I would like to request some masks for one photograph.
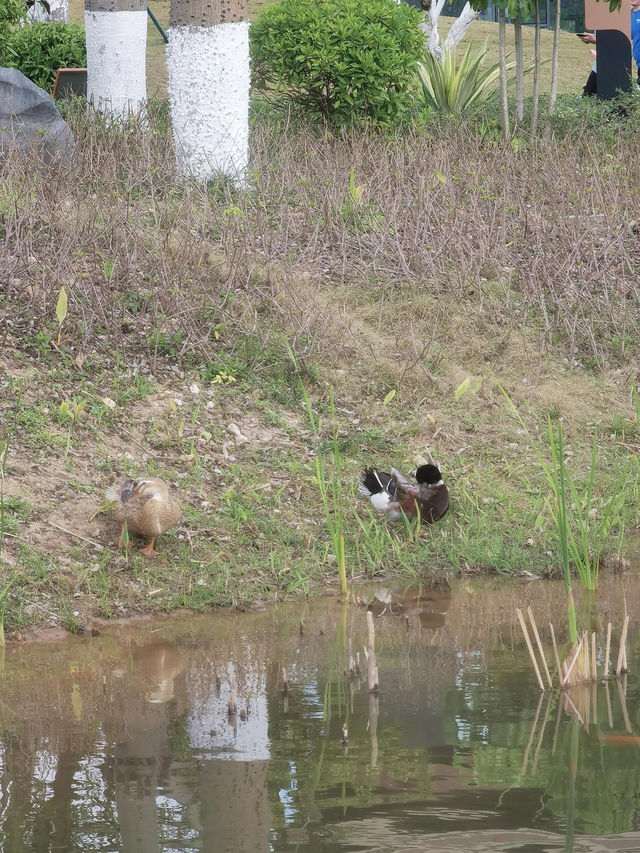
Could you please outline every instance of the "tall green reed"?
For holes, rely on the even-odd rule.
[[[344,534],[345,523],[342,478],[342,463],[336,422],[333,389],[329,392],[329,407],[331,422],[331,450],[330,455],[331,467],[327,465],[321,443],[321,422],[315,415],[304,383],[300,377],[300,386],[308,419],[316,441],[315,472],[315,481],[319,491],[326,523],[337,564],[341,595],[346,596],[348,592],[347,585]],[[284,343],[291,360],[299,375],[297,360],[286,339]]]
[[[6,458],[9,445],[8,438],[0,442],[0,557],[2,553],[5,536],[6,522],[4,495],[4,477]]]
[[[13,574],[0,592],[0,647],[5,647],[5,633],[4,629],[5,619],[5,614],[8,601],[8,595],[16,576]]]
[[[613,526],[621,522],[621,512],[624,499],[624,488],[626,484],[631,460],[628,461],[610,495],[598,509],[593,495],[597,466],[597,429],[594,433],[589,470],[583,493],[579,493],[575,482],[566,468],[564,451],[562,422],[557,422],[556,430],[549,421],[548,428],[548,438],[553,466],[547,476],[556,498],[558,522],[561,535],[563,566],[570,560],[579,576],[584,587],[591,590],[596,588],[602,552]],[[569,505],[572,511],[570,524],[567,511]]]
[[[581,492],[566,466],[563,427],[561,420],[554,423],[548,418],[546,432],[550,461],[530,432],[516,407],[504,388],[498,381],[497,386],[527,438],[540,464],[553,497],[552,512],[558,538],[558,550],[568,596],[569,632],[572,643],[577,639],[576,617],[571,584],[572,567],[578,575],[583,586],[590,590],[596,589],[601,555],[612,528],[621,522],[621,513],[625,489],[632,459],[628,460],[609,497],[597,505],[594,494],[597,468],[598,433],[594,432],[590,463],[586,483]]]

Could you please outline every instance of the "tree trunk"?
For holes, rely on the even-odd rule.
[[[29,11],[29,17],[32,21],[55,22],[63,22],[67,23],[69,20],[69,11],[68,0],[46,0],[49,4],[50,12],[48,13],[42,3],[37,0]]]
[[[558,72],[559,37],[561,17],[561,0],[556,0],[555,16],[554,21],[554,33],[552,55],[551,80],[549,104],[549,115],[553,115],[555,109],[557,92]]]
[[[523,88],[524,70],[522,33],[522,21],[521,12],[514,17],[514,39],[516,70],[515,85],[515,117],[517,123],[522,123],[524,112],[524,92]]]
[[[531,134],[534,138],[537,134],[538,120],[539,85],[540,71],[540,13],[539,0],[535,0],[534,8],[535,10],[535,28],[534,51],[534,73],[533,90],[531,112]]]
[[[444,41],[444,46],[453,51],[464,36],[469,26],[479,15],[479,11],[473,10],[468,1],[452,25]]]
[[[440,59],[442,50],[438,30],[438,21],[443,8],[445,4],[445,0],[432,0],[421,27],[425,35],[426,47],[439,61]]]
[[[138,112],[143,107],[146,100],[146,49],[147,23],[146,0],[85,0],[85,26],[87,53],[87,98],[98,110],[119,117]]]
[[[171,0],[169,40],[167,60],[170,105],[178,171],[202,181],[206,181],[221,173],[232,177],[243,185],[248,164],[248,111],[250,78],[249,67],[249,29],[246,0],[229,0],[223,4],[218,0]]]
[[[501,121],[504,141],[509,140],[510,134],[508,104],[507,82],[505,46],[506,38],[505,9],[500,7],[498,11],[499,31],[499,71],[500,93]]]

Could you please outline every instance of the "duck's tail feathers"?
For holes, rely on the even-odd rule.
[[[118,503],[125,503],[132,494],[139,482],[130,478],[120,484],[114,484],[108,487],[105,492],[105,497],[108,501],[112,501]]]
[[[105,494],[105,500],[113,502],[118,502],[120,499],[120,486],[117,484],[113,484],[106,489]]]
[[[360,472],[358,483],[358,492],[367,497],[386,492],[388,484],[390,479],[390,475],[384,472],[379,472],[373,468],[367,468]]]

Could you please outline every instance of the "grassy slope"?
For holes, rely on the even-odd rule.
[[[600,429],[600,469],[595,503],[600,507],[640,440],[630,383],[638,373],[637,340],[627,334],[628,306],[637,304],[638,240],[626,224],[637,208],[638,134],[596,143],[588,136],[551,151],[502,149],[488,137],[474,140],[464,131],[398,142],[359,135],[344,142],[265,128],[257,121],[252,139],[256,192],[240,198],[224,188],[175,188],[170,181],[172,151],[162,152],[162,137],[100,139],[79,131],[79,164],[45,179],[14,164],[7,174],[7,198],[19,201],[3,211],[7,287],[0,294],[8,310],[0,354],[0,441],[5,441],[3,581],[15,574],[6,618],[8,628],[62,623],[73,630],[99,616],[267,599],[336,574],[315,480],[314,454],[332,454],[329,388],[333,388],[349,572],[399,570],[422,577],[440,565],[505,572],[557,570],[549,498],[534,451],[495,388],[497,376],[523,411],[564,418],[572,469],[578,478],[586,471],[594,423]],[[373,518],[354,486],[363,463],[408,468],[432,449],[451,486],[453,512],[414,542],[404,530],[390,532]],[[185,508],[182,526],[159,540],[157,560],[141,559],[136,541],[128,562],[115,548],[116,531],[95,514],[107,484],[136,473],[157,473],[169,480]],[[640,497],[636,466],[625,506],[627,531],[637,525]],[[350,167],[363,193],[355,216],[344,213]],[[71,293],[59,348],[55,303],[63,282]],[[319,438],[309,427],[299,382],[308,388],[320,426]],[[483,379],[477,392],[455,397],[467,375]],[[298,371],[292,365],[284,340],[295,350]],[[573,192],[578,171],[584,191]]]

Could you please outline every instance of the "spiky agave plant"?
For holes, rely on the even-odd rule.
[[[486,91],[498,79],[499,67],[497,62],[486,68],[482,67],[487,49],[486,43],[472,53],[469,45],[459,62],[454,51],[444,47],[439,61],[431,51],[426,51],[424,61],[418,64],[417,70],[424,100],[431,109],[444,114],[460,114],[485,96]],[[507,69],[511,69],[516,62],[507,63]]]

